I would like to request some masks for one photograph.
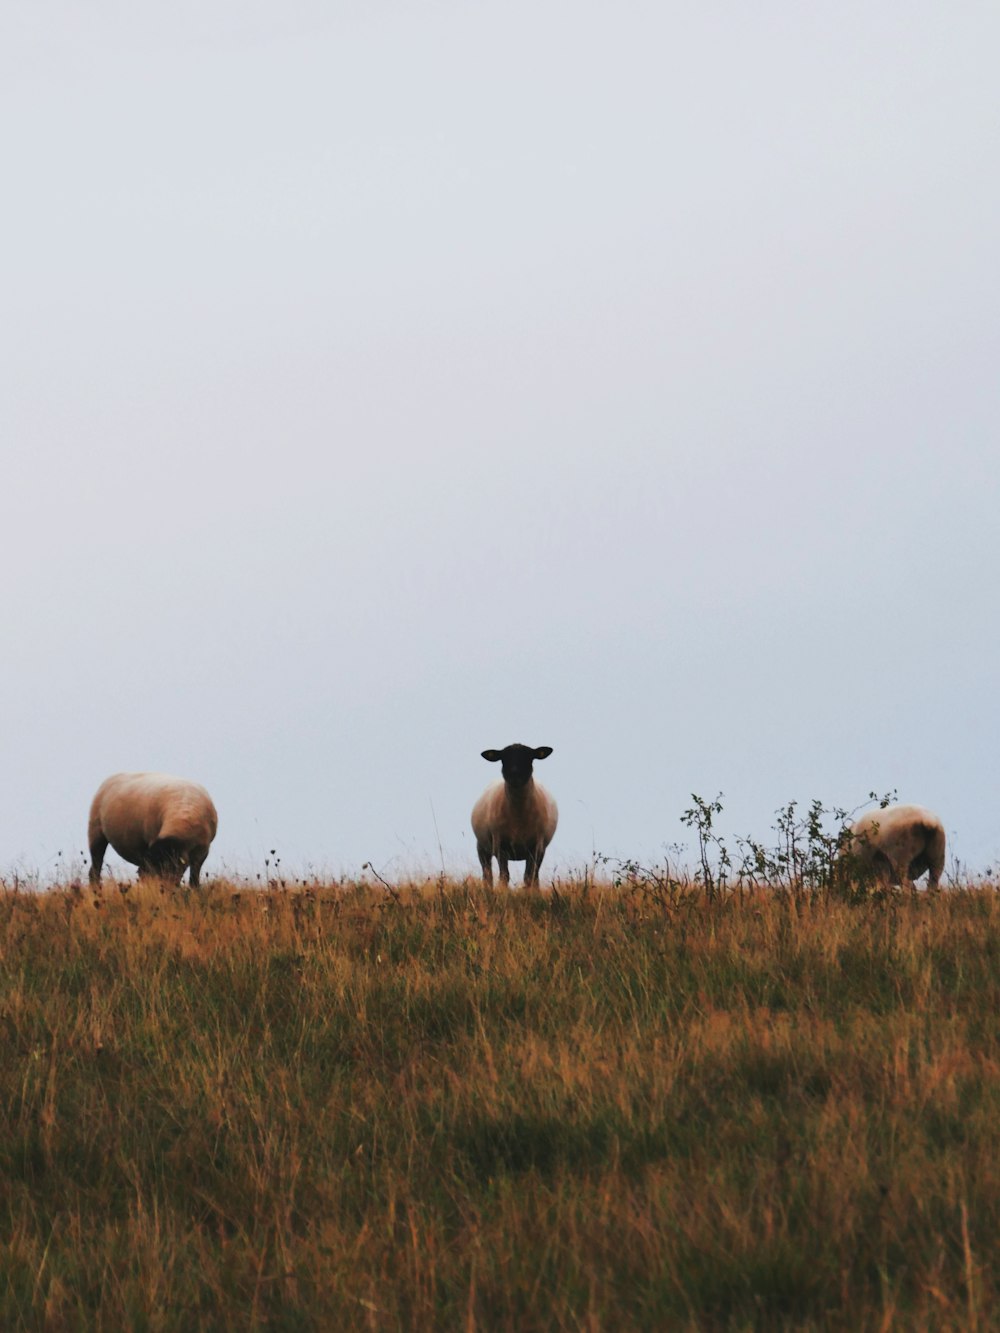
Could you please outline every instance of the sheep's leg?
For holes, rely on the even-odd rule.
[[[529,852],[525,859],[525,874],[524,883],[525,887],[539,888],[539,872],[544,853],[544,848]]]
[[[939,863],[930,853],[923,851],[911,860],[909,867],[909,876],[912,881],[917,881],[926,871],[928,875],[927,889],[931,891],[938,889],[940,877],[943,867],[943,862]]]
[[[916,882],[926,871],[928,875],[928,891],[938,890],[940,876],[943,866],[936,864],[928,854],[922,852],[910,862],[908,874],[911,881]]]
[[[509,865],[508,858],[498,853],[497,858],[499,870],[499,879],[501,886],[509,887]]]
[[[198,887],[200,883],[200,874],[201,868],[208,855],[209,847],[199,847],[192,850],[190,857],[190,883],[192,887]]]
[[[491,849],[481,846],[477,847],[481,868],[481,873],[484,886],[491,889],[493,885],[492,858],[492,853]]]
[[[875,852],[871,862],[871,877],[877,887],[886,891],[892,890],[893,885],[900,882],[896,867],[883,852]]]
[[[89,844],[91,859],[91,866],[89,874],[89,880],[92,885],[100,882],[103,860],[109,844],[107,839],[102,833],[98,832],[91,836]]]
[[[928,843],[922,856],[922,864],[928,871],[928,890],[937,890],[940,886],[940,879],[944,869],[945,853],[945,845],[943,833],[936,831]]]
[[[928,858],[928,891],[940,889],[940,879],[943,869],[943,860],[939,861],[936,858],[932,859]]]

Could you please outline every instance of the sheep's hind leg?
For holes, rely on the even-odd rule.
[[[492,858],[492,850],[479,845],[477,849],[481,867],[481,875],[484,886],[491,889],[493,885]]]
[[[499,881],[502,886],[509,887],[509,867],[508,858],[498,853],[497,858],[499,870]]]
[[[907,889],[911,894],[916,894],[916,886],[910,874],[910,862],[904,861],[893,866],[891,877],[892,881],[898,883],[901,891],[906,893]]]
[[[923,854],[923,859],[928,871],[928,890],[939,890],[941,876],[944,870],[946,846],[943,830],[935,829],[929,838]]]
[[[89,873],[89,883],[99,885],[104,858],[109,844],[107,838],[100,832],[90,838],[89,847],[91,859],[91,867]]]

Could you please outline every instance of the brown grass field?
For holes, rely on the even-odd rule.
[[[850,900],[756,890],[710,899],[692,887],[665,896],[640,878],[618,888],[581,879],[542,893],[484,892],[477,882],[301,885],[261,890],[217,880],[198,892],[152,883],[0,893],[0,1231],[0,1328],[13,1329],[967,1329],[1000,1327],[1000,896],[990,887]]]

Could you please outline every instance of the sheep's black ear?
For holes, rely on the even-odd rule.
[[[502,752],[494,749],[490,749],[481,752],[483,758],[491,762],[496,762],[502,760]]]
[[[535,759],[541,760],[546,758],[553,753],[553,747],[547,746],[543,746],[535,749],[533,753]]]

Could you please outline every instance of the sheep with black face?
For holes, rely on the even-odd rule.
[[[539,871],[545,852],[557,828],[558,812],[554,798],[533,778],[533,761],[547,758],[554,751],[548,746],[533,748],[517,743],[500,750],[490,749],[482,752],[482,757],[491,762],[501,762],[502,780],[491,785],[476,802],[471,817],[484,884],[493,886],[492,857],[498,860],[500,884],[509,885],[509,861],[525,861],[525,887],[538,887]]]

